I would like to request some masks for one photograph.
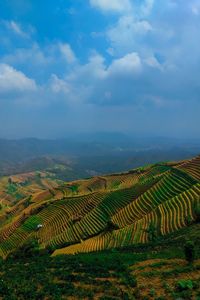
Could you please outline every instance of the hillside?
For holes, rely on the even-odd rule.
[[[20,252],[12,258],[12,256],[5,261],[0,262],[1,269],[0,282],[0,295],[1,299],[6,299],[25,300],[30,299],[34,300],[43,299],[53,300],[57,299],[76,300],[97,300],[174,300],[180,299],[191,300],[198,300],[200,295],[200,261],[199,224],[194,224],[188,229],[181,229],[179,233],[167,239],[165,245],[143,247],[143,249],[127,251],[109,251],[98,253],[97,252],[86,254],[57,256],[51,257],[47,254],[41,254],[28,252],[24,255]],[[191,266],[184,260],[183,245],[184,238],[192,238],[196,245],[196,260]]]
[[[37,240],[41,249],[47,248],[51,250],[53,256],[61,254],[75,254],[130,247],[134,245],[146,244],[159,239],[184,227],[189,226],[199,220],[200,192],[200,156],[190,160],[168,163],[161,163],[132,170],[126,173],[95,177],[85,180],[80,180],[67,183],[57,181],[48,174],[37,173],[13,176],[1,179],[0,246],[0,255],[4,258],[30,240]]]
[[[50,191],[58,186],[63,183],[62,181],[57,179],[54,174],[46,171],[39,171],[35,172],[24,173],[20,174],[11,176],[5,176],[0,178],[0,196],[1,212],[8,212],[10,208],[14,208],[14,206],[19,204],[21,200],[26,201],[31,199],[33,194],[35,196],[40,193]]]

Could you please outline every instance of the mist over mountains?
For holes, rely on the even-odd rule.
[[[58,173],[65,180],[69,180],[96,175],[123,171],[146,164],[154,163],[158,161],[176,160],[187,159],[200,153],[200,139],[180,139],[160,137],[136,137],[131,135],[119,133],[108,133],[100,132],[91,134],[79,134],[61,139],[40,139],[36,138],[12,139],[0,139],[0,175],[6,175],[48,169],[53,170]]]

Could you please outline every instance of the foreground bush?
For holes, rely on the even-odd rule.
[[[185,258],[188,262],[188,263],[192,264],[195,259],[195,247],[194,242],[190,241],[188,241],[185,245],[184,250],[185,254]]]

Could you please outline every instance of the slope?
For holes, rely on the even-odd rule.
[[[136,244],[146,244],[153,241],[191,225],[199,220],[200,208],[200,156],[191,160],[169,163],[160,163],[132,170],[125,173],[93,177],[86,180],[80,180],[68,183],[50,185],[43,180],[43,191],[32,188],[26,195],[29,200],[25,197],[13,203],[9,210],[3,209],[0,216],[0,255],[4,258],[31,240],[37,240],[41,249],[48,248],[53,252],[53,256],[64,254],[71,254],[100,251],[109,249],[129,247]],[[15,178],[11,178],[12,185]]]

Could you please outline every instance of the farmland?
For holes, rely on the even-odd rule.
[[[186,299],[199,299],[200,260],[199,235],[200,207],[200,156],[191,159],[177,162],[163,162],[134,169],[124,173],[105,175],[69,182],[60,181],[47,172],[37,172],[27,173],[1,178],[0,238],[1,274],[0,296],[4,299],[125,299],[175,299],[179,297]],[[195,259],[194,264],[188,264],[184,252],[184,247],[189,241],[194,243]],[[31,287],[28,287],[27,280],[35,269]],[[15,277],[13,272],[17,272],[19,276]],[[176,281],[172,278],[176,273]]]
[[[50,257],[48,252],[39,252],[35,249],[27,248],[20,249],[20,251],[6,260],[0,262],[1,268],[0,295],[3,299],[18,299],[22,300],[31,299],[78,299],[118,300],[123,299],[132,300],[136,299],[147,300],[158,299],[156,300],[195,299],[199,299],[200,293],[200,261],[199,225],[192,225],[189,230],[185,228],[176,233],[168,236],[164,241],[141,246],[134,246],[128,249],[110,251],[96,252],[88,254],[68,255],[63,255],[54,257]],[[196,260],[192,265],[187,263],[184,256],[183,248],[184,240],[192,237],[196,247]]]
[[[200,196],[200,184],[199,180],[200,168],[200,156],[191,160],[168,163],[161,163],[150,165],[123,173],[104,176],[98,176],[87,179],[70,182],[63,182],[55,180],[45,173],[33,174],[24,174],[10,177],[2,195],[2,205],[0,219],[1,224],[0,237],[0,254],[4,259],[11,253],[15,251],[30,239],[36,240],[42,249],[49,248],[53,251],[52,255],[84,253],[128,247],[137,244],[145,244],[163,237],[168,234],[175,232],[196,222],[199,218]],[[17,199],[16,194],[22,196]]]

